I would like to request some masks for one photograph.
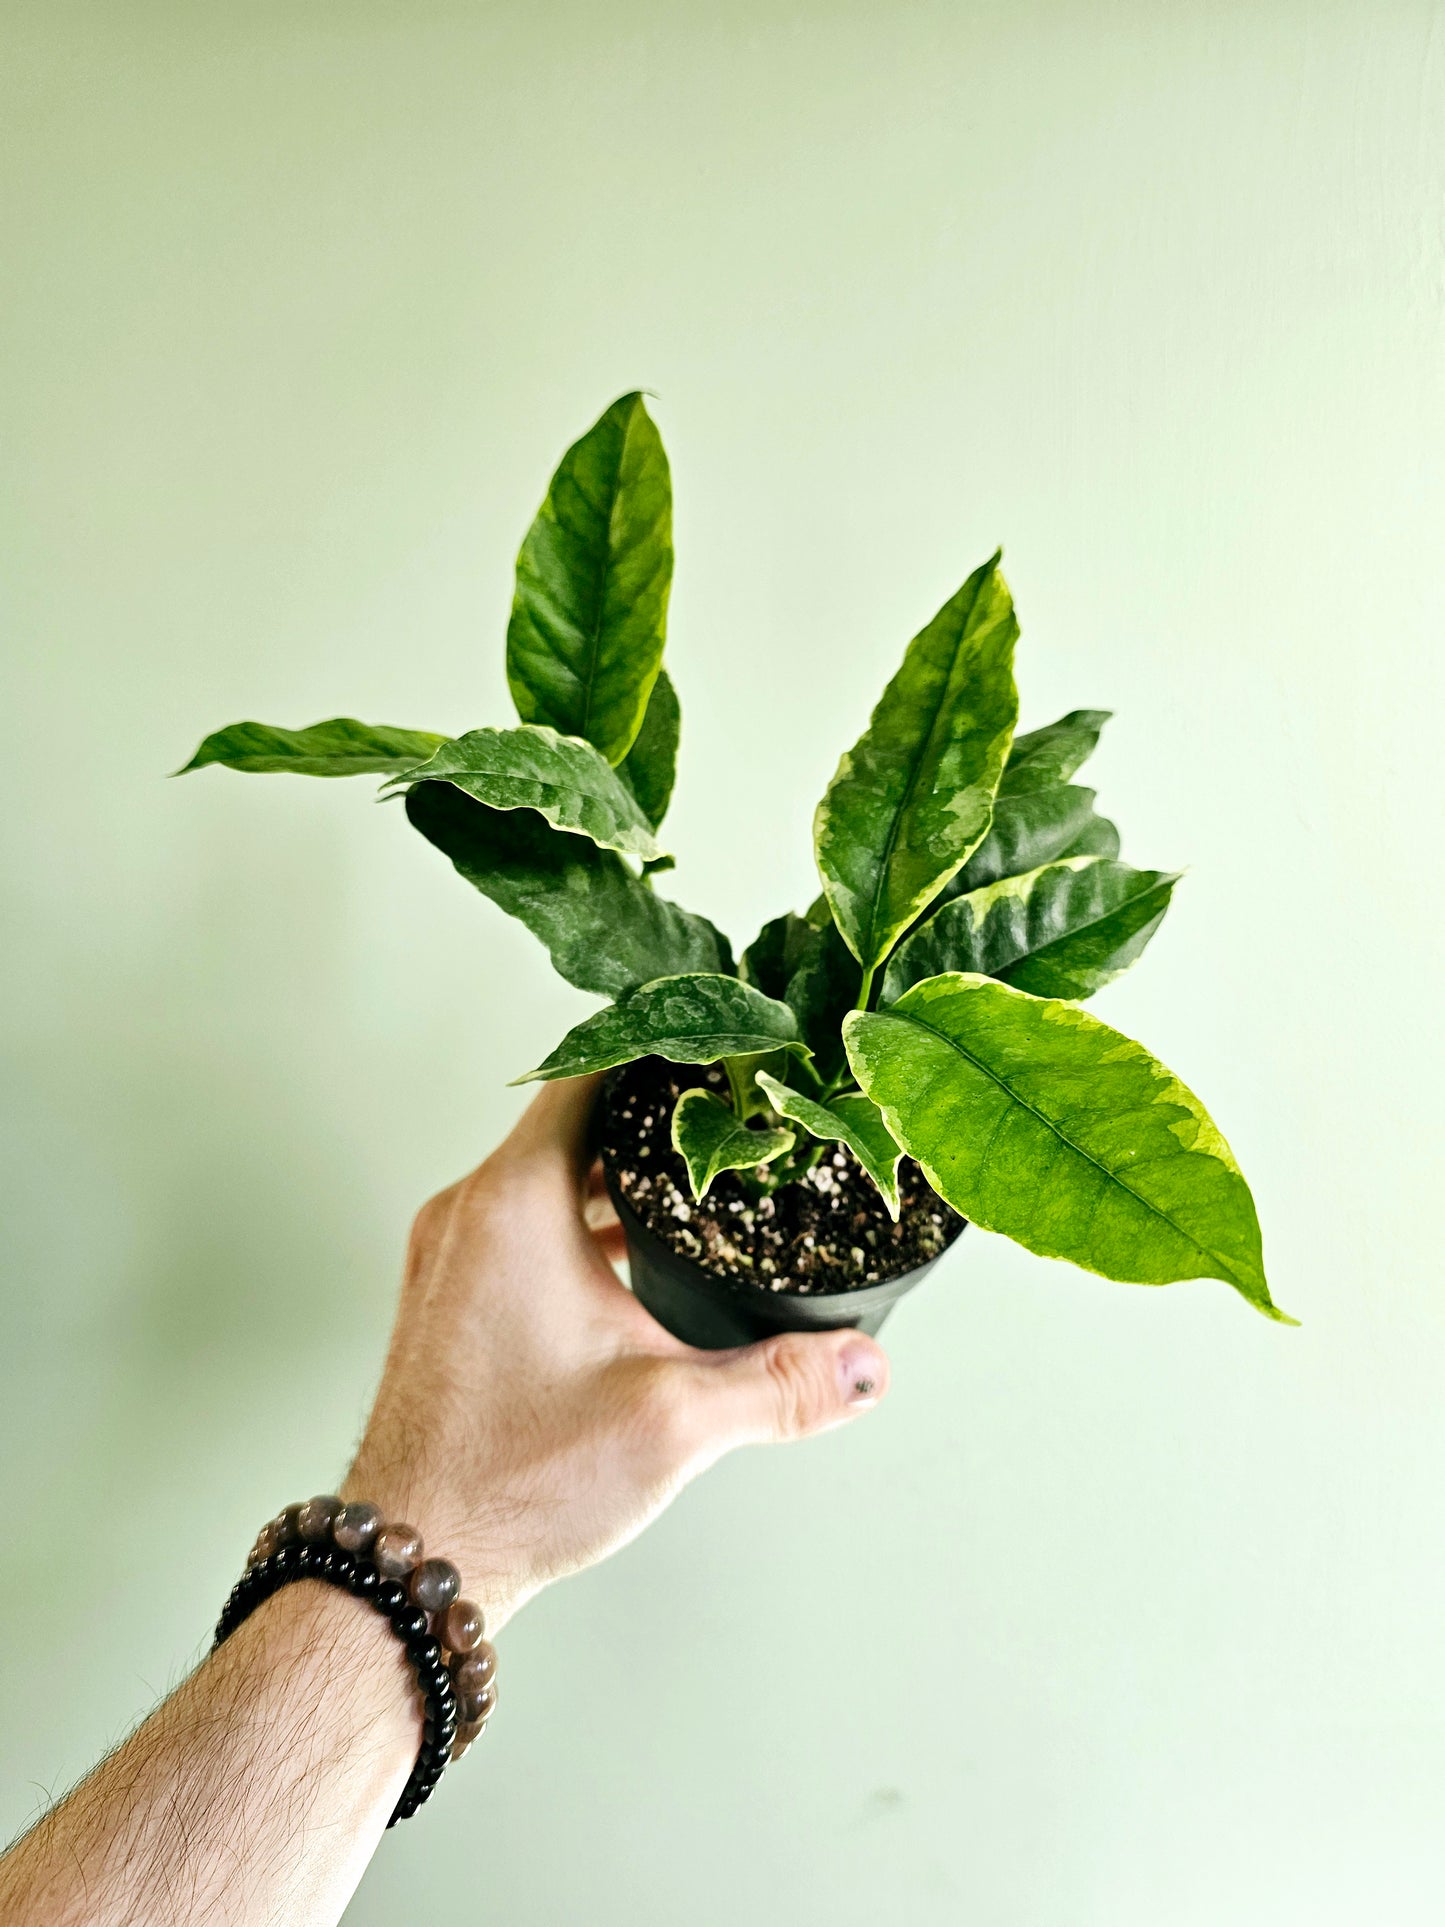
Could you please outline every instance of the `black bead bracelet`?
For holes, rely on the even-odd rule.
[[[365,1601],[388,1622],[403,1646],[424,1702],[423,1738],[415,1764],[387,1826],[409,1817],[430,1797],[451,1758],[459,1758],[484,1729],[496,1702],[495,1651],[485,1639],[481,1609],[459,1598],[459,1576],[447,1560],[423,1559],[421,1539],[410,1526],[385,1526],[376,1507],[323,1497],[287,1509],[261,1530],[245,1573],[232,1590],[216,1627],[213,1651],[265,1600],[296,1579],[315,1579]]]

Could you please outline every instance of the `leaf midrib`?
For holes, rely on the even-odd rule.
[[[878,945],[878,915],[890,864],[905,813],[913,799],[922,766],[935,735],[947,696],[952,685],[959,654],[969,633],[969,623],[978,600],[977,595],[955,643],[949,669],[933,707],[928,729],[910,768],[903,793],[892,816],[879,861],[868,919],[869,949],[876,952]],[[962,867],[964,858],[955,867],[954,874]],[[966,786],[977,790],[978,784]]]
[[[1132,1197],[1154,1216],[1166,1224],[1193,1247],[1225,1268],[1224,1279],[1239,1289],[1246,1289],[1232,1267],[1231,1262],[1178,1223],[1170,1214],[1154,1204],[1082,1146],[1078,1144],[1053,1120],[1022,1096],[992,1067],[945,1032],[913,1014],[895,1009],[875,1015],[901,1019],[934,1036],[986,1075],[1015,1103],[1035,1117],[1064,1144]]]
[[[621,479],[636,409],[631,410],[623,434],[611,483],[607,514],[606,537],[594,586],[595,619],[588,639],[581,736],[590,741],[597,658],[599,654],[605,604],[605,585],[612,557],[614,524],[622,492]]]

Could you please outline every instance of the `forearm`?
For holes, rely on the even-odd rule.
[[[122,1923],[302,1924],[317,1927],[340,1919],[406,1780],[422,1735],[415,1679],[394,1634],[366,1606],[332,1589],[301,1581],[264,1604],[133,1735],[0,1861],[0,1918],[13,1927],[121,1927]]]

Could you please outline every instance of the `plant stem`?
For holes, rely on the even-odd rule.
[[[862,979],[854,1008],[865,1011],[868,1009],[871,989],[876,967],[863,971]]]
[[[746,1121],[748,1114],[746,1089],[750,1073],[744,1068],[740,1070],[741,1059],[725,1057],[722,1061],[728,1080],[734,1110],[739,1120]]]

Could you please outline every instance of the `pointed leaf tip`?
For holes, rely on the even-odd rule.
[[[1018,626],[1011,598],[994,558],[976,571],[909,645],[902,664],[883,692],[864,734],[841,761],[815,816],[815,851],[823,886],[839,929],[864,971],[877,967],[900,936],[968,859],[989,831],[993,801],[1017,719],[1017,698],[1012,665]]]
[[[683,1091],[674,1108],[671,1130],[672,1146],[684,1160],[694,1199],[704,1198],[715,1178],[727,1171],[753,1169],[793,1149],[796,1133],[787,1129],[753,1128],[746,1124],[716,1095],[699,1087]]]
[[[542,1064],[514,1082],[545,1080],[607,1069],[652,1054],[678,1062],[699,1063],[786,1050],[807,1056],[792,1010],[733,977],[695,971],[649,982],[575,1027]]]
[[[349,717],[337,717],[296,730],[249,720],[232,724],[206,737],[190,760],[173,774],[180,775],[215,763],[244,773],[290,773],[329,778],[365,774],[392,774],[429,757],[449,739],[443,735],[382,725],[370,725]]]
[[[1206,1276],[1220,1278],[1268,1317],[1278,1316],[1265,1282],[1259,1225],[1252,1197],[1230,1149],[1197,1097],[1142,1047],[1071,1003],[1039,998],[980,976],[959,973],[927,978],[883,1010],[852,1013],[844,1025],[849,1061],[862,1088],[878,1104],[892,1136],[921,1164],[934,1188],[963,1215],[1043,1256],[1065,1259],[1107,1277],[1150,1285]]]
[[[515,592],[507,639],[507,678],[521,718],[591,741],[613,766],[623,761],[639,732],[662,659],[673,565],[670,473],[663,444],[638,390],[614,401],[563,457],[518,555]]]

